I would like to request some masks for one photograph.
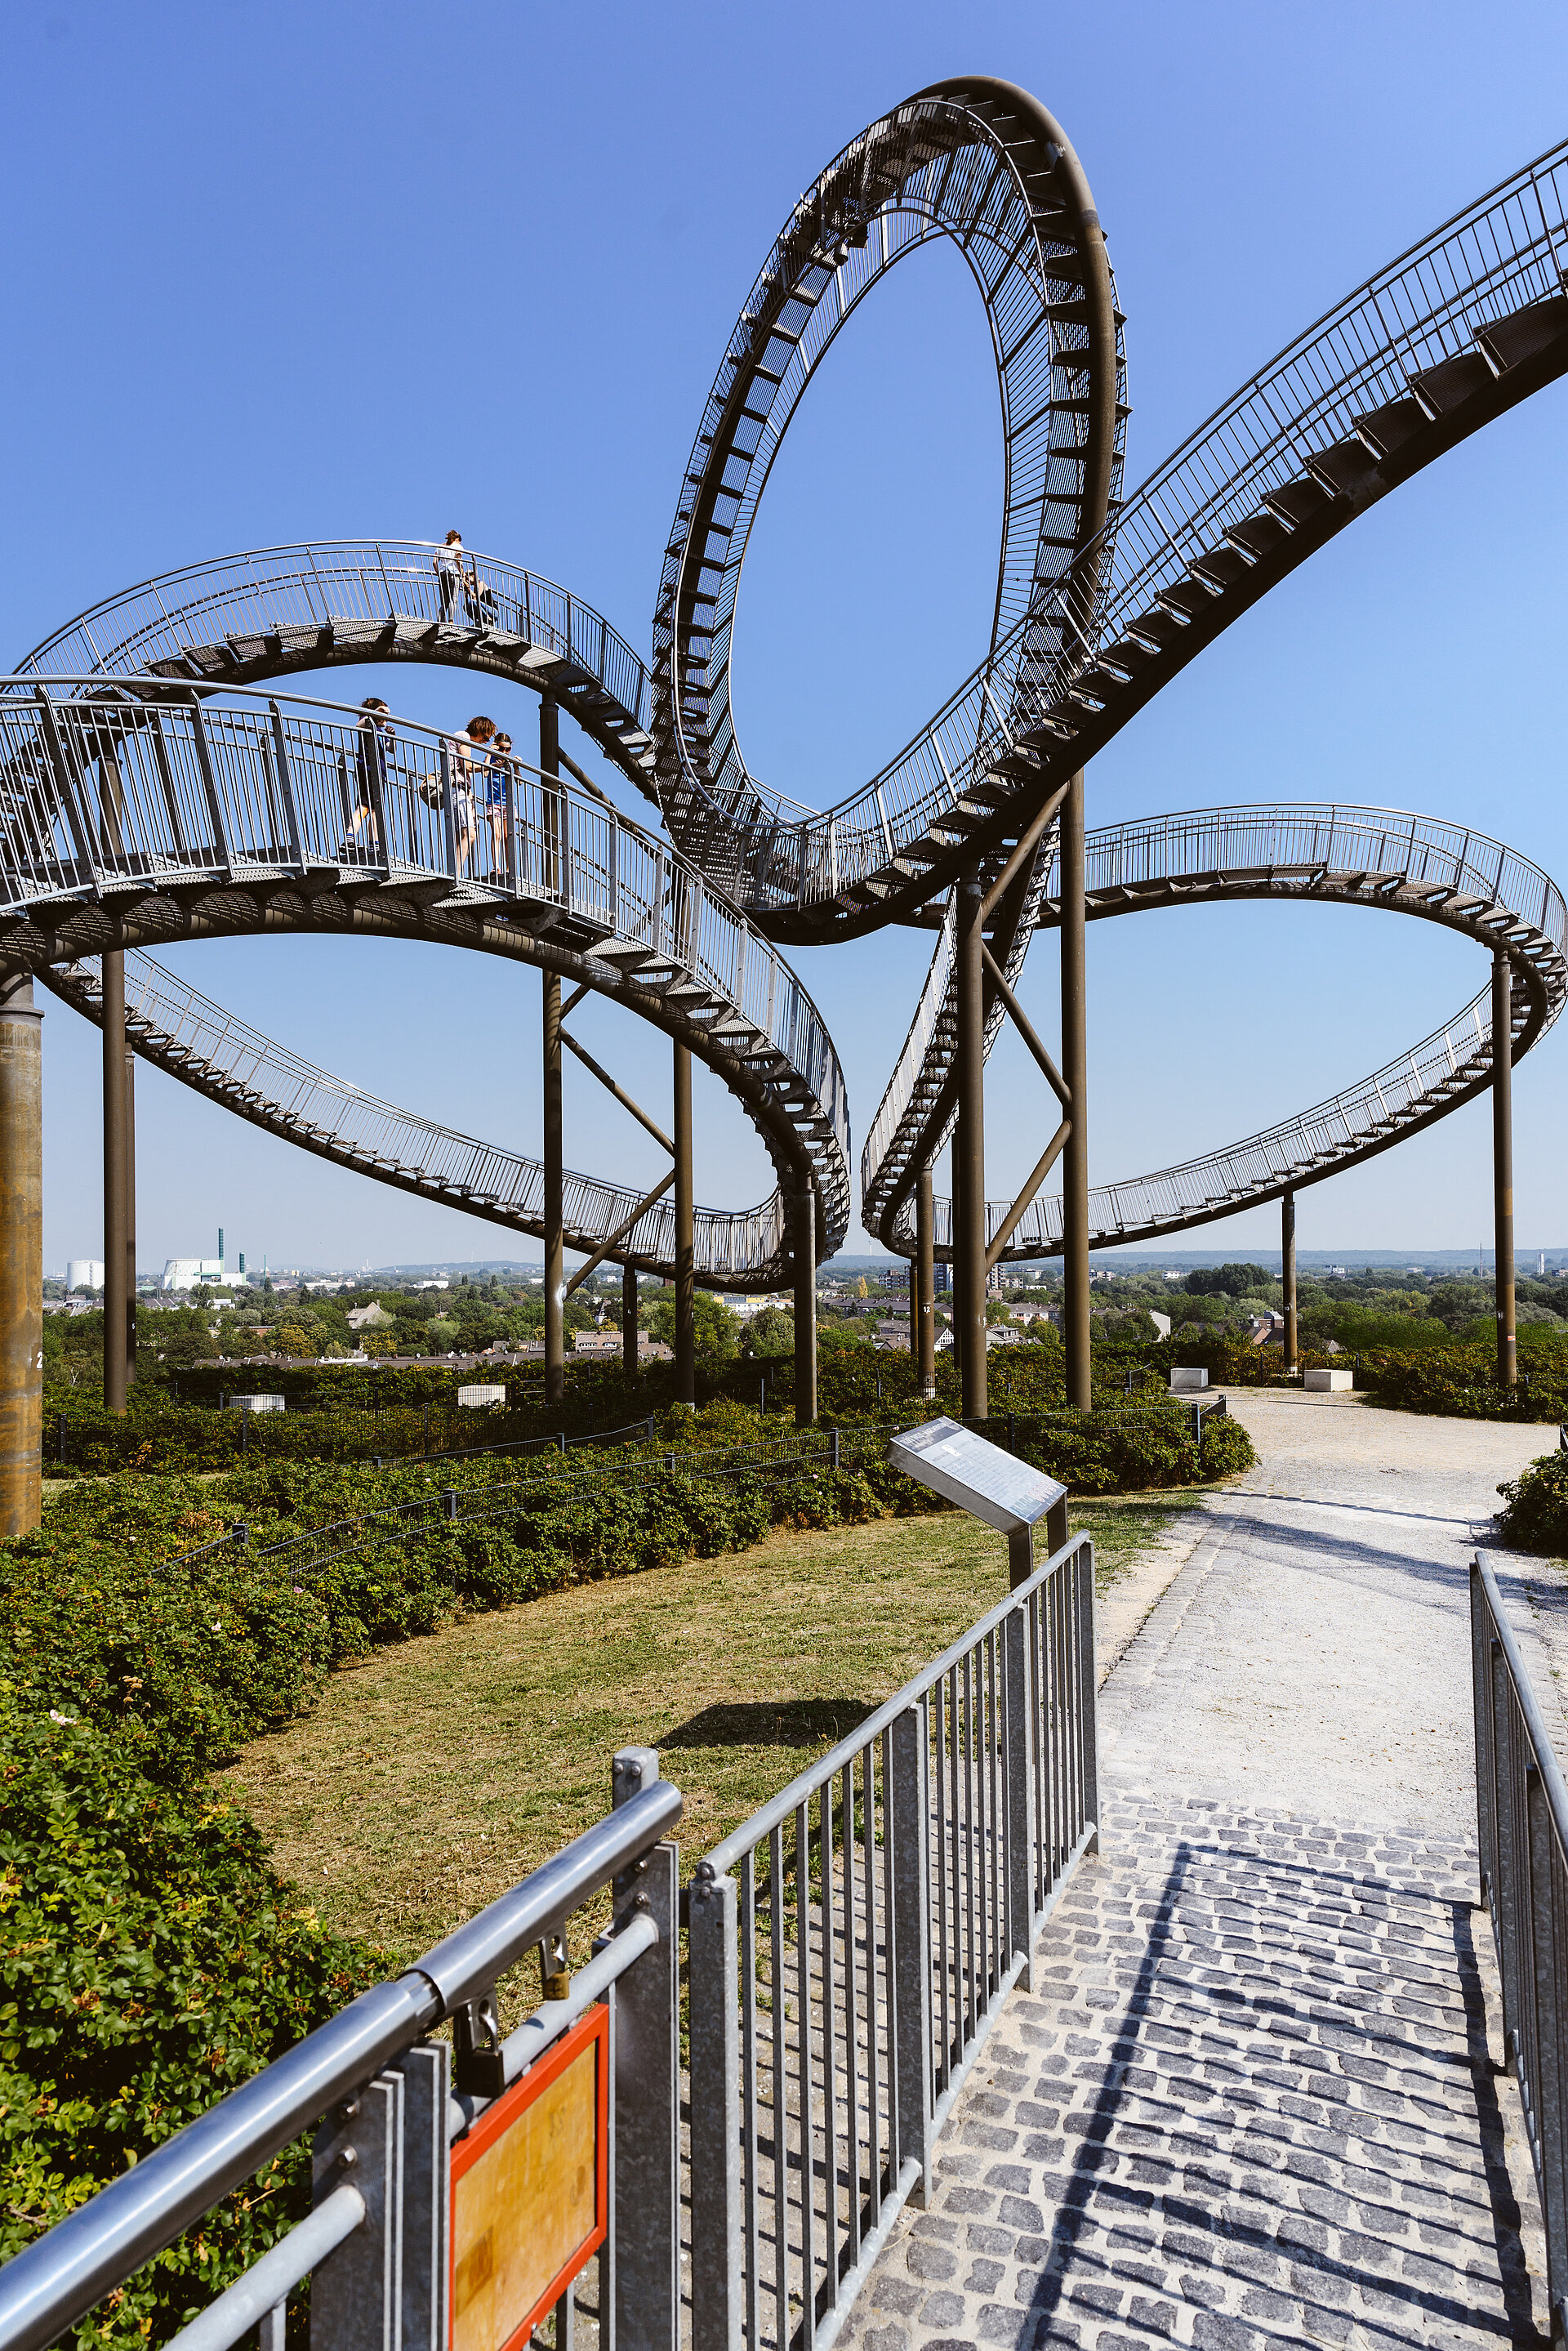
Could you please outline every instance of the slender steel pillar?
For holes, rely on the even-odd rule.
[[[817,1413],[817,1360],[815,1305],[815,1194],[808,1187],[793,1196],[791,1203],[791,1233],[794,1265],[794,1409],[797,1426],[814,1426]]]
[[[543,1010],[542,1031],[545,1395],[547,1403],[561,1403],[565,1392],[564,1300],[564,1188],[561,1030],[561,986],[558,975],[545,971],[543,978]]]
[[[919,1320],[920,1264],[918,1243],[909,1257],[908,1270],[909,1314],[909,1352],[913,1364],[918,1366],[919,1352]]]
[[[103,1391],[106,1410],[119,1415],[126,1409],[127,1384],[127,1105],[125,1074],[124,954],[117,949],[101,956],[102,1024],[102,1109],[104,1210],[104,1330]]]
[[[41,1014],[34,1008],[31,975],[0,982],[0,1537],[16,1537],[35,1530],[41,1519],[42,1262],[41,1159]]]
[[[623,1269],[622,1326],[623,1339],[623,1368],[628,1376],[635,1376],[639,1368],[639,1292],[637,1269],[628,1262]]]
[[[958,1008],[958,1121],[953,1147],[955,1182],[953,1253],[955,1275],[961,1265],[954,1330],[961,1326],[962,1413],[966,1418],[988,1416],[986,1341],[986,1264],[984,1129],[984,1013],[981,883],[977,869],[971,868],[960,881],[956,968]]]
[[[1086,1092],[1087,1066],[1084,826],[1085,822],[1085,777],[1081,769],[1073,777],[1062,810],[1060,838],[1061,885],[1061,974],[1063,1075],[1069,1095],[1069,1134],[1063,1155],[1066,1394],[1069,1405],[1086,1410],[1091,1403],[1090,1296],[1088,1253],[1088,1186]]]
[[[920,1288],[920,1302],[918,1364],[921,1394],[928,1398],[935,1395],[935,1302],[934,1217],[932,1171],[929,1163],[922,1167],[918,1181],[916,1199],[917,1242]]]
[[[126,1266],[125,1360],[128,1387],[135,1380],[137,1346],[136,1223],[136,1174],[135,1052],[128,1046],[124,1059],[125,1078]]]
[[[542,1032],[545,1395],[548,1404],[565,1400],[564,1295],[564,1184],[561,1020],[561,991],[559,976],[547,972],[543,975]],[[559,715],[557,703],[547,695],[541,696],[539,714],[539,767],[545,776],[559,776]],[[558,884],[558,804],[547,789],[543,796],[544,876],[547,887]]]
[[[673,1047],[673,1138],[675,1145],[675,1396],[677,1401],[694,1405],[696,1385],[694,1321],[695,1292],[691,1059],[690,1049],[678,1041]]]
[[[1517,1366],[1511,1115],[1511,973],[1507,956],[1500,952],[1493,957],[1491,1029],[1494,1065],[1492,1095],[1493,1115],[1495,1265],[1498,1384],[1511,1387],[1517,1383]]]
[[[1295,1373],[1299,1363],[1296,1243],[1296,1213],[1293,1191],[1286,1191],[1282,1197],[1282,1276],[1284,1322],[1283,1343],[1284,1366],[1288,1373]]]

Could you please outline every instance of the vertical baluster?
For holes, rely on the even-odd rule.
[[[785,1997],[784,1853],[782,1826],[775,1826],[770,1834],[772,2032],[773,2036],[771,2079],[773,2107],[775,2342],[780,2351],[789,2345],[792,2332],[789,2322],[788,2142]]]
[[[742,2080],[743,2314],[746,2343],[754,2350],[758,2341],[758,2283],[757,2068],[758,2063],[756,1951],[755,1847],[747,1849],[741,1861],[741,1945]]]
[[[821,1945],[822,2059],[824,2096],[824,2252],[826,2307],[830,2310],[836,2306],[838,2266],[838,2162],[836,2033],[835,2014],[834,1780],[830,1774],[822,1785],[819,1797],[819,1844],[822,1884],[821,1907]]]
[[[994,1980],[994,1922],[991,1884],[991,1848],[993,1827],[991,1801],[991,1638],[989,1635],[975,1648],[976,1745],[976,1869],[980,1940],[975,2026],[988,2011]]]
[[[991,1811],[991,1979],[993,1989],[1000,1981],[1011,1959],[1005,1927],[1007,1882],[1002,1865],[1007,1811],[1001,1776],[1002,1746],[1002,1692],[999,1670],[999,1635],[993,1628],[987,1640],[987,1666],[990,1687],[990,1741],[987,1756],[986,1783]]]
[[[808,1803],[803,1801],[795,1809],[797,2060],[801,2226],[801,2285],[803,2336],[808,2346],[815,2339],[814,2138],[812,2104],[811,2028],[810,1823]]]
[[[950,1674],[940,1677],[934,1687],[937,1820],[936,1860],[937,1865],[940,2052],[934,2075],[938,2095],[945,2089],[949,2076],[952,2025],[952,1936],[955,1928],[954,1906],[950,1900],[950,1834],[944,1838],[943,1826],[952,1821],[950,1741]]]
[[[859,2257],[860,2218],[859,2158],[860,2062],[856,1917],[855,1811],[854,1759],[843,1766],[840,1802],[843,1847],[842,1908],[844,1940],[843,1982],[844,1986],[846,2105],[846,2168],[847,2190],[846,2262],[851,2269]]]
[[[897,2181],[904,2158],[898,2091],[896,2001],[896,1926],[893,1875],[894,1860],[894,1782],[892,1762],[892,1734],[890,1727],[882,1733],[880,1754],[883,1822],[881,1886],[881,1915],[883,1922],[884,1990],[888,2062],[888,2105],[887,2123],[889,2185]]]
[[[975,2009],[975,1984],[977,1967],[973,1830],[973,1649],[966,1651],[961,1661],[961,1708],[962,1753],[961,1789],[963,1891],[962,1897],[965,1923],[964,1972],[959,2019],[959,2050],[966,2050],[972,2035]]]
[[[862,1896],[866,1938],[867,2076],[868,2206],[873,2225],[880,2208],[880,2157],[881,2137],[879,2106],[881,2074],[877,2044],[878,2005],[877,1953],[879,1938],[876,1898],[875,1865],[876,1832],[875,1747],[869,1745],[862,1750],[862,1778],[864,1829],[862,1844],[863,1892]]]
[[[1032,1892],[1033,1913],[1031,1931],[1048,1894],[1049,1885],[1048,1852],[1050,1785],[1048,1731],[1048,1687],[1043,1646],[1043,1599],[1037,1590],[1028,1603],[1028,1629],[1031,1700],[1034,1714],[1033,1752],[1035,1790]]]

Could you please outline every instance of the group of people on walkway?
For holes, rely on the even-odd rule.
[[[427,806],[439,810],[450,806],[456,872],[463,874],[474,847],[482,817],[489,827],[493,873],[506,872],[512,837],[512,810],[519,772],[513,757],[513,739],[485,714],[472,716],[462,732],[443,737],[445,780],[429,775],[416,779],[415,789]],[[379,855],[381,845],[380,812],[387,807],[397,737],[385,700],[372,695],[362,701],[357,747],[357,792],[343,846],[346,854],[362,834]]]

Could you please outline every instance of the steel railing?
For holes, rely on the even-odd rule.
[[[1480,1886],[1495,1938],[1501,1983],[1503,2032],[1507,2061],[1518,2083],[1542,2210],[1547,2254],[1549,2330],[1553,2344],[1568,2339],[1568,1787],[1505,1611],[1493,1570],[1477,1555],[1471,1561],[1469,1582]]]
[[[1029,1980],[1034,1938],[1097,1833],[1093,1545],[1084,1535],[1065,1546],[873,1715],[711,1851],[699,1865],[689,1900],[693,2351],[815,2350],[834,2341],[858,2285],[910,2193],[929,2187],[933,2140],[1010,1990]]]
[[[458,904],[546,910],[578,922],[600,950],[613,941],[691,983],[789,1065],[773,1089],[782,1100],[803,1086],[808,1100],[790,1113],[815,1169],[831,1249],[836,1247],[849,1217],[847,1101],[843,1077],[826,1027],[805,989],[773,947],[677,852],[593,799],[517,760],[486,761],[462,740],[404,722],[377,746],[357,715],[334,705],[244,693],[151,699],[145,681],[57,680],[0,695],[0,912],[101,897],[118,886],[162,887],[313,876],[369,879],[418,893],[445,883]],[[226,1024],[229,1017],[208,1006],[202,1018]]]
[[[1568,987],[1568,913],[1557,884],[1534,862],[1481,831],[1404,811],[1331,805],[1270,805],[1185,811],[1096,829],[1085,840],[1088,911],[1103,916],[1163,904],[1162,886],[1210,883],[1217,896],[1332,896],[1421,918],[1436,911],[1490,951],[1503,943],[1520,959],[1542,1001],[1534,1008],[1517,992],[1515,1042],[1528,1021],[1532,1043],[1557,1017]],[[1092,1190],[1090,1231],[1100,1241],[1155,1235],[1337,1167],[1489,1081],[1491,1061],[1490,988],[1434,1033],[1353,1086],[1269,1130],[1169,1169]],[[950,916],[915,1019],[862,1154],[862,1194],[870,1221],[901,1174],[929,1095],[933,1048],[951,1049]],[[1030,1206],[1008,1246],[1009,1257],[1023,1257],[1061,1246],[1061,1196],[1045,1194]],[[1054,921],[1061,882],[1053,843],[1042,883],[1042,921]],[[907,1251],[914,1243],[907,1202],[885,1238]],[[936,1202],[938,1245],[950,1246],[950,1202]],[[988,1236],[1002,1228],[1012,1203],[988,1203]]]
[[[391,1981],[372,1989],[118,2178],[0,2269],[0,2337],[8,2351],[41,2351],[304,2132],[315,2130],[315,2209],[173,2340],[184,2351],[223,2351],[257,2328],[264,2351],[282,2351],[287,2297],[309,2277],[313,2340],[444,2351],[449,2338],[450,2151],[453,2141],[595,2002],[608,2004],[613,2156],[608,2172],[608,2260],[599,2261],[601,2315],[609,2277],[625,2341],[657,2339],[638,2331],[664,2295],[666,2340],[672,2343],[679,2215],[673,2124],[679,2088],[677,1866],[670,1834],[682,1813],[680,1790],[660,1779],[652,1750],[625,1749],[614,1760],[615,1811]],[[494,2006],[497,1981],[609,1886],[615,1887],[613,1924],[563,1999],[550,2000],[502,2043]],[[453,2045],[431,2038],[446,2019],[453,2022]]]

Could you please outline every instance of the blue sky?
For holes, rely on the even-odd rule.
[[[1568,17],[1542,5],[1488,14],[1446,5],[779,7],[362,5],[124,8],[44,0],[8,26],[9,125],[1,163],[11,300],[0,382],[9,484],[0,617],[14,658],[73,613],[139,576],[247,546],[364,533],[466,538],[566,581],[645,648],[663,541],[695,421],[739,303],[794,195],[867,119],[934,78],[975,69],[1030,86],[1066,123],[1095,188],[1128,320],[1130,486],[1294,333],[1397,252],[1564,133]],[[1266,798],[1367,800],[1475,822],[1567,876],[1561,717],[1566,387],[1553,387],[1387,500],[1211,648],[1092,768],[1089,820]],[[995,391],[979,303],[954,256],[937,250],[902,265],[834,349],[790,433],[758,520],[737,629],[736,706],[753,769],[809,802],[851,788],[906,738],[982,652],[995,558],[1000,471]],[[1345,912],[1246,908],[1154,914],[1090,931],[1094,1180],[1158,1167],[1316,1101],[1426,1034],[1484,982],[1480,956],[1428,926]],[[171,950],[165,960],[297,1050],[410,1107],[524,1149],[538,1145],[537,976],[433,948],[291,939]],[[140,1262],[228,1242],[277,1264],[532,1253],[530,1245],[291,1153],[145,1070],[138,1082]],[[1490,1231],[1489,1119],[1484,1102],[1367,1167],[1302,1195],[1303,1246],[1465,1247]],[[895,932],[796,958],[845,1061],[857,1153],[924,974],[926,941]],[[46,1259],[100,1248],[97,1033],[51,1005],[46,1028]],[[1564,1242],[1564,1039],[1554,1031],[1516,1075],[1517,1210],[1521,1248]],[[769,1188],[763,1154],[718,1086],[698,1080],[699,1198],[738,1207]],[[992,1062],[988,1188],[998,1194],[1033,1163],[1047,1108],[1030,1064],[1005,1043]],[[566,1079],[569,1164],[653,1181],[655,1147],[574,1068]],[[533,697],[408,669],[382,684],[395,709],[444,722],[487,704],[533,741]],[[669,1102],[669,1048],[622,1013],[585,1007],[578,1030],[661,1114]],[[1269,1209],[1192,1235],[1192,1246],[1275,1242]],[[1024,996],[1049,1033],[1056,1000],[1048,945],[1030,958]],[[339,671],[315,690],[357,699],[369,674]]]

